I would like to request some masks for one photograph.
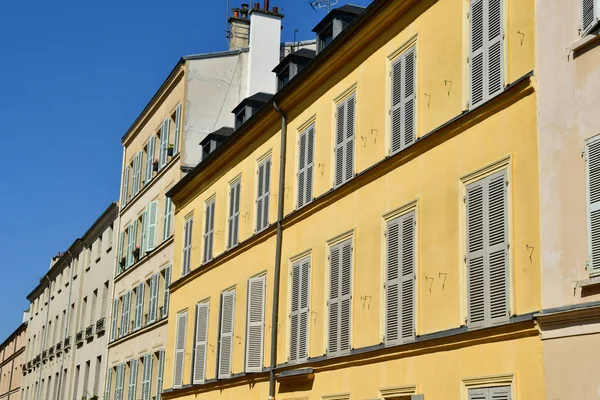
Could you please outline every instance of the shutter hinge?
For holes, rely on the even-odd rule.
[[[466,196],[463,196],[463,203],[466,203]]]
[[[467,12],[467,19],[470,19],[470,12]]]
[[[383,286],[384,290],[386,288],[386,284],[384,281]]]
[[[383,236],[386,237],[387,237],[387,231],[384,231]]]
[[[506,186],[510,185],[509,184],[509,180],[506,180]]]
[[[507,249],[510,249],[510,243],[507,243]]]
[[[465,325],[469,324],[468,323],[468,317],[465,317]]]
[[[510,316],[511,315],[511,311],[509,307],[507,310],[507,312],[508,314],[506,315]]]
[[[465,254],[463,257],[464,262],[466,263],[467,261],[467,257]]]

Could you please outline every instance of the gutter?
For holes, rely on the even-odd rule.
[[[279,168],[278,206],[276,242],[273,293],[273,301],[271,331],[270,367],[269,382],[269,400],[275,399],[275,370],[277,366],[277,337],[280,279],[282,238],[282,224],[284,209],[284,202],[283,204],[285,185],[285,166],[286,148],[287,118],[285,112],[280,109],[275,101],[272,106],[281,116],[281,138]]]

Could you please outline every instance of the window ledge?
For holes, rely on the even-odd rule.
[[[114,277],[114,281],[115,283],[119,281],[124,277],[128,275],[132,270],[137,269],[141,265],[145,263],[155,255],[171,244],[172,244],[174,239],[174,235],[171,235],[169,238],[161,243],[152,250],[148,252],[139,260],[135,262],[122,272]]]
[[[596,276],[586,279],[577,281],[577,287],[583,288],[587,288],[595,286],[600,285],[600,276]]]
[[[587,50],[589,50],[592,46],[600,44],[600,35],[591,33],[590,33],[571,44],[568,48],[569,53],[573,53],[574,57],[575,58]]]

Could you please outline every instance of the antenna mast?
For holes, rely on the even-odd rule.
[[[309,3],[315,12],[317,11],[317,7],[319,9],[327,7],[328,11],[328,14],[331,10],[331,6],[338,4],[339,0],[314,0]]]

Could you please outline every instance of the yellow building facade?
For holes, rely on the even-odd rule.
[[[541,343],[533,314],[541,308],[540,261],[534,249],[540,245],[533,0],[380,0],[371,5],[252,118],[168,192],[176,207],[173,266],[163,394],[164,399],[266,399],[271,395],[283,399],[445,398],[450,399],[544,399]],[[276,322],[275,365],[272,369],[272,328]],[[270,394],[270,374],[275,384]]]

